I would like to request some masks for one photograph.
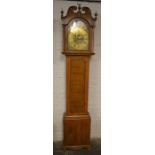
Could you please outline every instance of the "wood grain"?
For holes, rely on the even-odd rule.
[[[67,56],[67,84],[66,88],[67,96],[67,114],[75,114],[73,115],[82,114],[86,114],[88,113],[87,108],[88,110],[88,83],[89,65],[89,57],[83,56]]]
[[[64,148],[72,148],[76,149],[86,147],[90,147],[90,116],[88,115],[71,116],[69,116],[65,115],[64,120]]]

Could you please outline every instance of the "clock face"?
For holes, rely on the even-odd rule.
[[[69,25],[68,32],[68,49],[71,50],[88,50],[89,40],[89,34],[88,29],[85,23],[80,20],[75,20]]]

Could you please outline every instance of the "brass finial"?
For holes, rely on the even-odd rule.
[[[97,18],[98,15],[96,11],[94,20],[95,20],[96,22]]]
[[[63,16],[64,11],[62,9],[61,11],[61,19]]]
[[[78,9],[80,12],[81,8],[81,4],[77,4],[78,5]]]

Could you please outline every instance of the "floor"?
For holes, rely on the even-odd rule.
[[[81,149],[74,151],[68,150],[64,151],[62,146],[62,142],[54,142],[53,147],[53,155],[101,155],[101,144],[100,139],[95,139],[91,141],[91,148],[89,149]]]

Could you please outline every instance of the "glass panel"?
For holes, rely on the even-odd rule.
[[[71,22],[68,29],[68,49],[71,50],[88,50],[89,36],[88,29],[85,23],[79,20],[75,20]]]

